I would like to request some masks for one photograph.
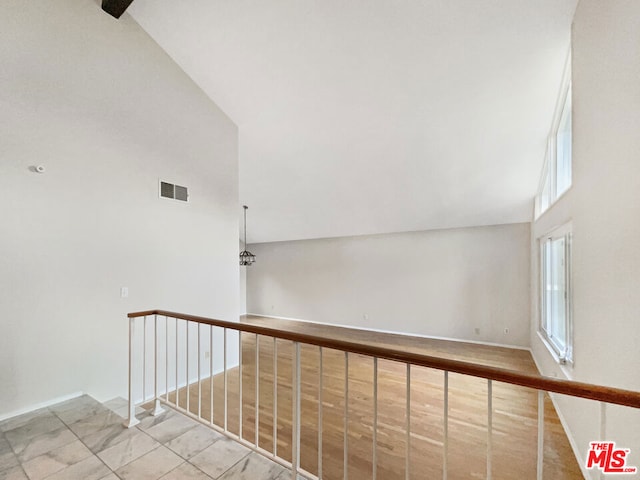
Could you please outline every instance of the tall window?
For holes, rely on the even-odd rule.
[[[566,191],[571,185],[571,170],[572,148],[572,135],[571,88],[569,87],[564,104],[556,135],[555,175],[556,193],[556,198]]]
[[[555,354],[561,363],[572,362],[572,333],[570,291],[570,253],[571,235],[569,227],[564,227],[544,238],[540,238],[541,256],[541,307],[540,332],[547,344]]]
[[[568,60],[565,72],[564,86],[559,97],[548,140],[544,167],[536,201],[536,216],[540,215],[554,203],[572,184],[572,94],[570,78],[570,60]]]

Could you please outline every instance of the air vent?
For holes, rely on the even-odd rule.
[[[186,202],[188,201],[188,191],[187,187],[177,185],[166,182],[160,181],[160,197],[166,198],[173,199]]]

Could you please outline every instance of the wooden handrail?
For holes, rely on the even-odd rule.
[[[535,389],[636,408],[640,408],[640,392],[579,382],[517,372],[511,370],[410,352],[394,348],[376,346],[371,344],[334,339],[254,325],[233,322],[161,310],[144,311],[129,313],[128,318],[160,315],[208,325],[277,338],[332,349],[441,370],[463,374]]]

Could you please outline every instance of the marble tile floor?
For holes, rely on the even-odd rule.
[[[59,404],[5,420],[0,423],[0,480],[182,480],[232,480],[284,480],[291,477],[290,471],[279,465],[178,412],[169,409],[155,418],[142,410],[138,416],[141,423],[129,430],[122,425],[128,407],[125,400],[119,398],[103,404],[86,395]]]

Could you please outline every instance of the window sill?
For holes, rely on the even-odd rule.
[[[534,222],[537,221],[553,208],[557,203],[561,200],[572,190],[573,184],[566,189],[563,193],[553,200],[553,202],[548,205],[546,209],[538,213],[538,215],[534,218]]]
[[[565,360],[561,359],[555,351],[552,346],[542,333],[538,329],[537,334],[539,338],[543,344],[547,349],[550,355],[558,365],[563,373],[567,379],[571,380],[573,376],[573,361]]]

